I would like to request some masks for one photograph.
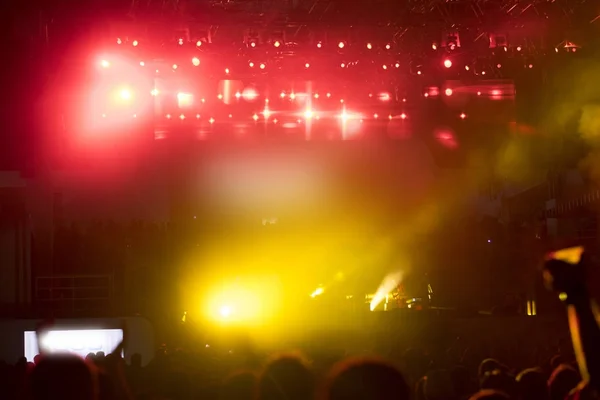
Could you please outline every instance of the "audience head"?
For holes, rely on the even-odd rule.
[[[510,397],[505,393],[500,391],[494,390],[485,389],[479,391],[469,398],[469,400],[510,400]]]
[[[314,378],[308,366],[308,363],[301,357],[297,355],[282,355],[269,362],[265,368],[259,380],[257,391],[259,400],[305,400],[313,397],[315,385]]]
[[[546,380],[541,370],[536,368],[530,368],[532,369],[527,369],[518,374],[516,378],[516,388],[519,399],[524,400],[544,400],[548,399],[548,389]]]
[[[513,394],[515,390],[515,385],[514,378],[507,373],[502,371],[498,369],[494,369],[496,370],[486,372],[481,379],[480,384],[480,389],[485,390],[485,389],[501,391],[501,392],[509,394]]]
[[[224,382],[221,388],[220,399],[225,400],[235,399],[238,400],[253,400],[258,380],[254,372],[244,371],[235,373],[227,378]]]
[[[31,374],[31,394],[33,400],[51,399],[72,400],[93,400],[97,399],[98,391],[96,376],[93,370],[79,356],[68,354],[53,354],[42,358]]]
[[[356,359],[344,361],[333,368],[333,372],[326,387],[325,396],[326,400],[387,400],[391,398],[401,400],[410,398],[410,389],[403,376],[396,368],[382,361],[370,359]]]
[[[572,367],[566,364],[560,364],[553,372],[548,381],[548,386],[550,398],[552,400],[563,400],[569,393],[573,389],[578,385],[581,379],[579,373]]]

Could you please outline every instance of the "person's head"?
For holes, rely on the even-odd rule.
[[[67,354],[53,354],[42,358],[32,371],[30,383],[31,395],[33,400],[53,399],[74,400],[96,400],[98,395],[98,387],[95,373],[81,358],[75,355]]]
[[[459,397],[463,398],[469,394],[473,393],[474,389],[474,382],[467,368],[463,366],[455,366],[450,372],[455,394]]]
[[[514,377],[503,371],[498,369],[494,369],[496,370],[486,372],[483,376],[480,381],[480,389],[485,390],[495,390],[503,392],[509,394],[514,394],[515,390],[515,386]]]
[[[315,382],[307,362],[297,355],[281,355],[270,361],[264,369],[259,379],[257,391],[257,398],[260,400],[302,400],[311,399],[314,395]]]
[[[469,400],[510,400],[510,398],[507,394],[500,391],[485,389],[487,390],[481,390],[470,397]]]
[[[573,389],[578,385],[581,379],[579,373],[572,367],[566,364],[561,364],[552,373],[548,381],[548,386],[550,398],[552,400],[563,400],[569,393]]]
[[[548,399],[548,389],[545,377],[541,370],[534,368],[527,369],[518,374],[516,378],[516,390],[520,400],[544,400]]]
[[[386,400],[392,398],[400,400],[409,399],[411,394],[410,388],[406,382],[402,374],[394,367],[380,360],[368,359],[356,359],[344,361],[334,367],[325,389],[324,396],[325,400]]]
[[[232,374],[222,384],[219,398],[223,400],[229,400],[233,399],[242,400],[253,400],[258,380],[254,373],[249,371],[243,371]]]
[[[433,370],[428,373],[425,385],[425,397],[429,400],[450,400],[455,398],[454,386],[450,374],[447,370]]]
[[[501,365],[502,366],[500,362],[494,359],[490,358],[486,359],[484,359],[480,364],[478,370],[478,376],[480,380],[482,379],[487,372],[490,372],[499,369],[501,369]]]

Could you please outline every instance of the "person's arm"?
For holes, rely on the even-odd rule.
[[[546,261],[544,271],[544,278],[547,286],[558,293],[561,300],[566,304],[570,331],[574,350],[582,378],[595,389],[600,388],[600,329],[594,311],[595,306],[586,289],[584,270],[588,259],[584,254],[578,264],[574,264],[554,259]]]

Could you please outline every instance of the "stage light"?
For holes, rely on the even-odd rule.
[[[250,45],[253,49],[254,48],[256,47],[256,43],[255,42],[251,42]]]
[[[319,97],[319,94],[317,93],[315,93],[313,97],[316,99],[320,98]]]
[[[209,120],[209,123],[212,124],[215,122],[215,119],[211,117]]]
[[[481,94],[481,93],[479,90],[477,93],[477,96],[480,96]]]
[[[447,96],[451,96],[453,94],[453,90],[451,88],[447,88],[446,90],[445,88],[445,95]]]
[[[277,124],[278,122],[277,118],[276,120],[275,118],[273,121],[274,124]]]
[[[263,114],[264,118],[267,119],[270,117],[271,113],[268,107],[265,107],[262,114]]]
[[[396,68],[399,68],[400,66],[399,62],[398,64],[397,62],[395,65]]]
[[[243,99],[247,101],[254,101],[258,96],[258,92],[253,88],[247,88],[243,91],[242,95]]]
[[[185,118],[185,117],[182,113],[179,118],[182,120],[186,119]]]
[[[259,118],[257,114],[254,114],[252,118],[253,118],[254,121],[257,121]]]
[[[172,70],[175,70],[179,67],[178,66],[177,64],[173,64],[172,68],[174,69]]]
[[[102,116],[101,114],[102,118],[106,118],[106,114],[102,114]]]
[[[464,113],[462,113],[458,116],[462,119],[465,119],[466,118],[466,114]]]
[[[444,60],[444,66],[447,68],[451,68],[452,66],[452,61],[448,59]]]
[[[326,95],[326,97],[330,98],[331,97],[331,93],[328,92]]]
[[[225,68],[225,74],[229,75],[228,74],[230,73],[230,69],[229,68]]]
[[[135,39],[132,43],[132,44],[134,47],[138,46],[139,42],[136,40]]]
[[[177,100],[179,109],[180,108],[187,108],[192,106],[193,104],[193,94],[189,93],[183,93],[181,92],[177,94]]]
[[[385,48],[387,49],[385,50],[390,50],[391,49],[391,45],[390,44],[386,44]]]
[[[167,119],[171,119],[171,115],[169,114],[168,114],[164,117]]]
[[[345,47],[345,43],[341,41],[338,43],[338,47],[341,49],[343,49]]]
[[[132,96],[131,92],[127,89],[122,89],[119,94],[120,98],[124,100],[130,100]]]
[[[116,41],[118,45],[122,44],[122,40],[119,38],[118,37]]]
[[[151,90],[151,94],[152,96],[156,96],[160,93],[159,92],[156,88]]]
[[[382,68],[385,70],[387,70],[387,65],[383,65]]]
[[[428,93],[424,93],[424,97],[429,97],[429,94]]]
[[[530,63],[528,66],[529,69],[532,69],[533,67],[532,63],[531,65]]]
[[[260,69],[265,69],[266,67],[267,66],[263,63],[262,62],[259,66]]]
[[[373,115],[374,119],[378,119],[378,114],[376,113]]]
[[[198,40],[196,43],[196,45],[197,47],[201,47],[202,43],[202,41]]]
[[[519,46],[515,49],[520,52],[522,50],[521,46]]]
[[[486,71],[482,71],[481,73],[482,75],[486,75]]]
[[[278,48],[279,46],[280,48],[281,43],[279,41],[275,41],[274,43],[274,47]]]
[[[366,48],[367,46],[367,49],[371,50],[372,48],[372,44],[371,43],[367,43]]]
[[[178,40],[178,44],[181,45],[185,44],[184,43],[184,42],[183,38],[179,38]]]
[[[296,97],[295,93],[291,93],[289,97],[290,97],[291,100],[294,100]]]
[[[285,98],[286,95],[285,92],[282,91],[280,94],[280,96],[282,99]]]
[[[317,43],[317,48],[322,48],[322,43],[320,42]]]
[[[228,318],[231,316],[232,312],[232,311],[231,307],[227,306],[222,306],[219,311],[220,316],[224,318]]]
[[[432,49],[435,50],[437,50],[437,44],[435,43],[432,44]]]
[[[305,111],[304,116],[307,119],[311,119],[313,115],[313,112],[309,109]]]
[[[470,69],[470,68],[467,64],[465,67],[466,72],[467,71],[471,70]]]
[[[234,115],[230,114],[228,116],[230,119],[234,117],[232,116]]]
[[[254,63],[253,62],[249,62],[249,67],[252,68],[254,67]]]
[[[497,68],[499,69],[503,66],[501,64],[497,64]]]
[[[305,63],[305,68],[309,68],[310,66],[310,64],[309,63]]]
[[[340,99],[340,103],[344,104],[342,103],[344,103],[344,99]]]
[[[200,61],[199,58],[195,57],[192,58],[192,63],[194,66],[198,66],[200,65]]]
[[[403,112],[400,116],[400,118],[404,120],[405,119],[407,118],[407,115],[404,113]]]
[[[391,100],[391,95],[389,93],[385,92],[384,93],[380,93],[379,98],[380,101],[386,102]]]
[[[196,114],[196,119],[200,119],[201,115],[200,114]]]
[[[100,64],[102,68],[109,68],[111,64],[110,63],[108,60],[101,60]]]
[[[390,113],[390,115],[388,115],[388,119],[391,120],[393,119],[393,117]]]
[[[145,62],[144,61],[140,61],[140,66],[143,66],[141,67],[145,66]]]
[[[421,75],[423,73],[420,71],[421,70],[417,71],[417,75]]]
[[[241,93],[240,92],[236,92],[235,95],[235,96],[238,100],[241,96]]]
[[[342,122],[345,122],[350,118],[347,112],[344,110],[340,115],[340,120],[341,118]]]
[[[224,99],[223,98],[223,95],[222,94],[218,94],[217,98],[220,100]]]

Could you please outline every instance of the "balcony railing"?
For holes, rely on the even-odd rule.
[[[104,313],[109,313],[112,308],[114,296],[114,279],[112,275],[66,275],[62,276],[45,276],[37,277],[35,281],[34,298],[39,307],[45,311],[59,313],[87,313],[91,314]]]

